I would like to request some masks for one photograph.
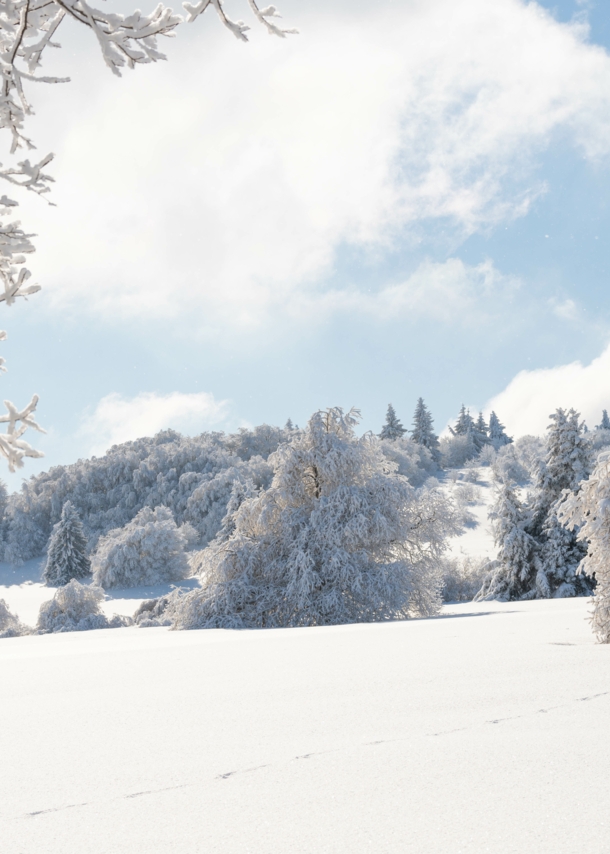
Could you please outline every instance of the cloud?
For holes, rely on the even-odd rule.
[[[226,418],[228,406],[227,401],[217,401],[209,392],[187,393],[174,392],[169,394],[141,393],[130,399],[115,393],[107,395],[100,400],[93,413],[83,417],[79,436],[91,439],[90,454],[101,455],[112,445],[146,436],[151,436],[163,429],[171,428],[186,433],[199,433],[214,427],[218,428]]]
[[[544,434],[549,421],[549,415],[559,407],[577,409],[590,427],[600,423],[603,408],[610,410],[610,344],[599,357],[586,366],[578,361],[552,368],[520,371],[503,391],[488,402],[485,407],[487,415],[492,410],[496,411],[512,435],[519,436],[527,434]]]
[[[519,278],[501,274],[489,260],[477,265],[468,265],[459,259],[452,258],[442,263],[427,260],[402,282],[382,288],[376,292],[365,292],[354,289],[336,290],[314,295],[305,293],[295,305],[301,317],[305,310],[318,316],[347,312],[363,315],[380,321],[429,318],[447,324],[479,322],[486,317],[503,309],[521,285]]]
[[[430,221],[461,237],[525,214],[544,186],[535,174],[538,155],[561,133],[590,161],[607,157],[610,150],[610,58],[602,49],[586,42],[586,27],[558,23],[538,5],[517,0],[417,0],[338,9],[320,0],[294,10],[303,34],[284,41],[255,33],[248,46],[236,42],[211,17],[178,35],[181,45],[167,64],[141,68],[116,81],[101,66],[77,68],[69,87],[54,87],[53,100],[37,105],[41,126],[56,128],[58,209],[28,206],[28,224],[40,234],[38,263],[59,306],[72,300],[110,318],[197,316],[200,327],[254,327],[295,303],[331,272],[338,246],[353,245],[383,252],[399,239],[426,240]]]

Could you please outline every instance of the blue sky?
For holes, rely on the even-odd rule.
[[[576,405],[592,425],[610,402],[610,306],[608,237],[610,222],[610,9],[600,3],[523,3],[518,0],[439,0],[333,4],[286,2],[280,6],[287,23],[299,25],[302,34],[282,42],[254,29],[249,45],[238,44],[210,15],[163,45],[170,60],[112,79],[84,34],[68,29],[50,71],[73,74],[74,83],[33,92],[37,114],[31,126],[40,151],[56,151],[53,210],[27,199],[21,215],[25,226],[39,234],[32,268],[44,291],[4,314],[9,340],[2,346],[10,371],[3,379],[5,396],[19,404],[35,391],[41,395],[39,419],[49,432],[35,442],[47,455],[8,481],[15,488],[23,476],[103,450],[111,443],[172,426],[189,433],[263,423],[305,422],[314,409],[337,404],[362,408],[364,428],[379,430],[389,401],[406,424],[423,394],[441,430],[462,404],[496,410],[511,433],[540,432],[554,407]]]

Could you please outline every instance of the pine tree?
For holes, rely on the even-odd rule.
[[[420,397],[417,402],[413,420],[413,428],[411,432],[411,437],[416,443],[425,447],[429,450],[433,458],[437,464],[440,459],[440,449],[438,436],[433,432],[433,419],[422,397]]]
[[[43,581],[48,586],[64,586],[73,579],[81,579],[89,575],[91,571],[89,558],[86,553],[87,542],[79,515],[70,501],[66,501],[63,506],[60,520],[54,527],[47,547],[47,560],[43,575]]]
[[[550,417],[551,422],[548,427],[546,459],[540,469],[536,485],[536,496],[533,517],[533,533],[538,536],[545,525],[552,507],[562,495],[564,489],[574,491],[589,472],[589,454],[586,441],[582,437],[582,426],[579,421],[579,414],[573,408],[568,411],[559,408]]]
[[[498,417],[494,411],[492,411],[489,418],[488,437],[491,444],[496,450],[498,450],[505,445],[512,443],[513,440],[506,434],[504,425],[502,425]]]
[[[473,441],[478,453],[479,453],[486,444],[489,444],[488,431],[488,426],[486,423],[482,412],[479,412],[478,418],[472,428],[472,433]]]
[[[380,434],[380,439],[395,440],[400,438],[407,432],[397,417],[393,405],[389,403],[386,415],[386,422],[383,427]]]
[[[531,524],[529,530],[538,542],[540,561],[537,584],[540,590],[544,587],[541,575],[546,579],[549,595],[556,596],[576,595],[589,593],[591,589],[591,579],[576,576],[577,567],[586,553],[586,548],[577,540],[577,532],[563,529],[557,515],[563,498],[564,489],[575,492],[589,472],[589,454],[586,441],[582,435],[582,425],[579,421],[579,413],[572,409],[566,411],[560,408],[550,416],[551,422],[548,428],[546,459],[539,472]]]
[[[532,574],[536,571],[534,558],[536,545],[535,541],[526,530],[528,515],[526,510],[520,501],[512,484],[504,483],[499,490],[496,501],[489,514],[495,543],[498,551],[495,567],[485,580],[484,584],[475,598],[476,601],[495,599],[506,601],[527,597],[531,587]]]
[[[605,408],[602,413],[602,419],[600,424],[595,428],[598,430],[610,430],[610,419],[608,413]]]
[[[466,435],[469,431],[472,433],[475,426],[474,420],[470,414],[469,410],[462,404],[455,426],[453,428],[449,428],[453,435]]]

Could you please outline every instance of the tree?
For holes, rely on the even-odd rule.
[[[589,454],[587,444],[582,435],[582,426],[579,421],[579,414],[573,408],[568,411],[559,408],[549,416],[551,422],[548,427],[546,458],[538,473],[536,488],[536,495],[532,523],[532,531],[535,536],[539,536],[546,524],[548,516],[556,502],[561,498],[563,490],[575,491],[582,480],[589,472]]]
[[[498,549],[495,565],[487,577],[474,601],[481,601],[495,599],[506,601],[523,598],[530,598],[532,571],[534,567],[535,541],[527,531],[528,514],[518,497],[514,485],[507,482],[500,486],[496,500],[489,513],[495,545]]]
[[[83,531],[83,527],[78,513],[70,501],[66,501],[63,506],[60,521],[55,525],[49,541],[47,553],[47,560],[43,575],[43,581],[48,586],[63,586],[73,579],[81,579],[89,575],[91,571],[90,561],[86,553],[87,541]]]
[[[472,433],[475,426],[474,420],[470,414],[469,409],[468,411],[463,403],[462,405],[456,423],[453,428],[449,426],[450,432],[454,435],[465,436],[468,432]]]
[[[590,477],[582,483],[580,490],[567,495],[558,510],[558,518],[570,531],[577,532],[577,538],[588,548],[580,566],[579,573],[595,578],[596,583],[592,619],[593,629],[601,642],[610,644],[610,453],[604,452],[598,459],[596,467]]]
[[[182,17],[160,4],[147,16],[136,10],[129,15],[95,9],[85,0],[46,0],[40,3],[29,0],[10,0],[0,6],[0,55],[2,59],[2,96],[0,100],[0,127],[9,133],[11,140],[11,155],[20,149],[31,150],[36,147],[25,132],[24,121],[33,111],[25,92],[26,84],[33,82],[53,84],[68,82],[69,78],[46,77],[39,74],[45,49],[61,47],[55,39],[62,22],[68,18],[89,28],[100,46],[104,62],[119,77],[123,68],[165,59],[157,45],[158,36],[173,36],[175,28],[183,22]],[[25,298],[41,289],[37,284],[30,284],[31,272],[26,266],[26,256],[34,252],[33,235],[25,232],[13,214],[19,202],[2,194],[0,198],[0,281],[3,287],[0,300],[11,306],[19,296]],[[22,437],[28,427],[45,432],[31,417],[39,400],[35,394],[28,405],[22,409],[5,400],[8,412],[0,421],[7,424],[7,432],[0,435],[0,451],[7,459],[10,472],[22,466],[24,457],[42,457]],[[54,157],[49,154],[34,163],[24,159],[0,170],[0,179],[11,185],[12,190],[32,192],[46,199],[53,179],[45,170]],[[193,22],[210,7],[214,8],[223,24],[240,40],[247,41],[249,26],[240,20],[234,21],[225,12],[223,0],[199,0],[194,4],[183,2],[188,22]],[[278,26],[272,19],[280,17],[273,5],[260,9],[255,0],[247,0],[254,17],[272,34],[282,37],[298,31]],[[6,332],[0,332],[0,340],[5,340]]]
[[[100,608],[105,596],[104,591],[98,586],[80,584],[76,579],[72,579],[69,583],[57,590],[53,598],[41,605],[35,633],[42,634],[59,632],[91,630],[109,628],[116,628],[132,624],[131,618],[123,617],[115,614],[112,618],[108,618]]]
[[[411,432],[412,439],[418,444],[427,448],[431,454],[435,462],[440,462],[440,449],[438,436],[434,433],[433,426],[433,419],[422,397],[420,397],[417,402],[413,420],[413,428]]]
[[[596,430],[610,430],[610,419],[608,413],[605,408],[602,413],[602,417],[601,422],[596,428]]]
[[[121,587],[132,587],[145,584],[154,584],[180,581],[189,576],[189,565],[184,551],[186,543],[169,510],[160,505],[155,510],[145,507],[124,528],[111,530],[100,540],[92,561],[94,583],[104,588]]]
[[[379,435],[381,439],[394,440],[401,438],[407,431],[397,417],[392,404],[388,404],[386,416],[386,421]]]
[[[270,488],[242,502],[234,518],[235,529],[227,541],[213,542],[203,554],[202,589],[170,595],[167,611],[175,628],[220,627],[271,627],[317,625],[387,620],[437,612],[440,602],[440,559],[446,547],[446,536],[459,530],[454,507],[438,489],[415,491],[382,454],[379,439],[368,433],[358,439],[353,432],[360,413],[335,408],[315,413],[304,430],[283,445],[270,458],[275,473]]]
[[[513,440],[506,434],[504,425],[502,425],[498,417],[493,410],[490,414],[488,430],[488,437],[490,442],[497,452],[502,447],[513,442]]]

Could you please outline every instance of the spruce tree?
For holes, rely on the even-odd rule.
[[[534,558],[536,546],[534,539],[526,531],[528,516],[527,511],[520,501],[512,484],[504,483],[499,490],[496,501],[489,514],[495,543],[498,551],[495,567],[487,577],[475,600],[499,599],[505,601],[529,597],[532,574],[535,570]]]
[[[475,426],[474,420],[470,414],[469,409],[468,411],[463,403],[462,405],[455,425],[453,428],[449,428],[453,435],[466,435],[469,431],[472,433]]]
[[[429,450],[434,460],[438,463],[440,456],[439,437],[433,432],[433,419],[422,397],[420,397],[417,402],[413,420],[413,429],[411,432],[411,437],[416,443],[425,447]]]
[[[386,422],[383,427],[380,434],[380,439],[395,440],[401,438],[406,432],[406,430],[396,415],[393,405],[389,403],[386,415]]]
[[[602,413],[602,419],[600,424],[595,428],[597,429],[610,430],[610,419],[608,413],[605,408]]]
[[[47,548],[47,560],[43,575],[43,581],[48,586],[63,586],[67,584],[73,579],[81,579],[91,574],[90,561],[86,553],[87,542],[79,515],[70,501],[66,501],[63,506],[60,520],[54,527]]]
[[[506,434],[504,425],[502,425],[498,417],[494,411],[492,411],[489,418],[488,437],[491,444],[496,450],[498,450],[505,445],[512,443],[513,440]]]
[[[489,444],[488,431],[488,426],[485,420],[482,412],[479,412],[478,418],[472,428],[472,433],[473,441],[478,453],[479,453],[486,444]]]
[[[583,437],[579,414],[573,409],[566,411],[560,408],[550,416],[546,459],[539,472],[530,532],[537,539],[540,560],[539,575],[543,574],[548,585],[549,595],[558,596],[585,594],[591,591],[591,581],[585,576],[576,576],[577,567],[586,553],[586,548],[577,538],[577,532],[564,529],[556,516],[562,504],[564,490],[578,491],[581,481],[589,475],[589,455],[586,441]],[[538,587],[543,587],[539,578]]]

